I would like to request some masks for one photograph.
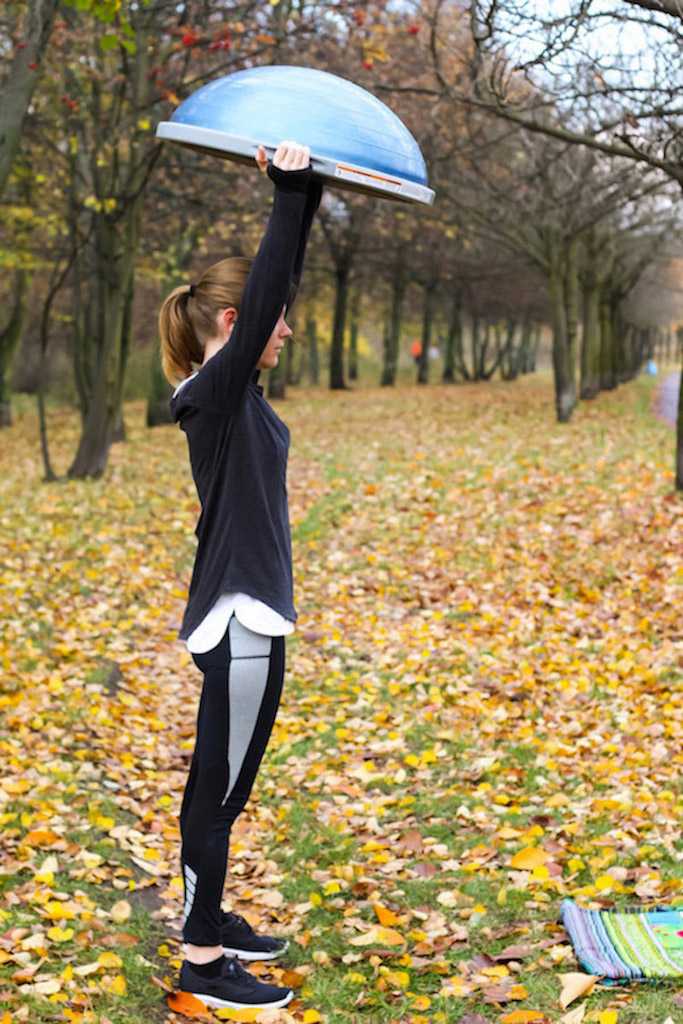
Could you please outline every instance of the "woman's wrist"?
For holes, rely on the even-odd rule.
[[[306,192],[312,173],[312,169],[309,163],[309,167],[293,170],[285,170],[269,162],[266,173],[278,188],[287,191]]]

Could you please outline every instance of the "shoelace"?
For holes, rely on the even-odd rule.
[[[226,957],[226,968],[227,972],[232,973],[237,979],[251,987],[258,986],[259,984],[258,980],[251,974],[247,970],[243,968],[236,956]]]
[[[224,912],[224,923],[243,929],[245,929],[251,932],[253,930],[250,924],[242,915],[232,912]]]

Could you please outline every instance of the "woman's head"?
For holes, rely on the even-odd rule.
[[[167,380],[174,385],[192,373],[193,364],[202,364],[205,345],[219,335],[219,317],[226,308],[232,308],[238,311],[243,291],[252,261],[243,257],[232,257],[220,261],[209,267],[194,284],[194,294],[190,296],[190,286],[186,284],[174,288],[162,303],[159,313],[159,329],[162,370]]]
[[[167,380],[174,386],[190,374],[194,366],[203,363],[207,349],[217,349],[227,342],[239,310],[243,292],[252,261],[245,257],[230,257],[213,264],[195,281],[192,295],[188,284],[176,287],[164,300],[159,311],[159,329],[162,371]],[[284,321],[284,308],[259,360],[267,369],[278,364],[277,352],[291,331]]]

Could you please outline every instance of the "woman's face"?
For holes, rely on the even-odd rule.
[[[285,312],[286,306],[283,305],[279,318],[257,364],[257,368],[268,369],[273,368],[278,365],[279,359],[279,354],[288,338],[294,333],[285,320]]]
[[[294,333],[284,320],[286,305],[283,305],[280,315],[257,364],[257,368],[266,369],[273,368],[278,365],[280,352],[284,346],[286,339]],[[229,344],[234,324],[237,318],[236,310],[231,306],[222,311],[218,321],[225,333],[223,342],[218,342],[216,348],[220,348],[224,344]]]

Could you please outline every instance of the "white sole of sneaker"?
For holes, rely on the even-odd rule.
[[[195,992],[189,993],[208,1007],[216,1008],[243,1009],[258,1009],[279,1008],[288,1004],[294,996],[294,992],[290,989],[287,994],[279,1000],[263,1003],[243,1003],[231,1001]]]
[[[236,956],[241,960],[248,961],[271,960],[276,958],[285,953],[288,947],[288,941],[285,946],[280,950],[272,952],[258,952],[242,950],[237,948],[222,946],[223,953],[228,956]]]

